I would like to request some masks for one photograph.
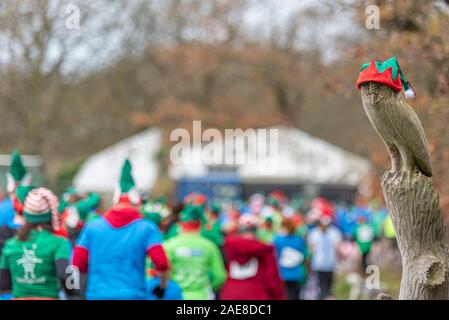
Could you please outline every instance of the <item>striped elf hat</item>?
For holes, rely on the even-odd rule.
[[[126,159],[123,165],[120,178],[119,184],[116,188],[114,195],[114,204],[123,203],[127,203],[137,205],[141,203],[141,197],[136,187],[132,174],[132,167],[129,159]]]
[[[381,83],[391,88],[397,92],[404,90],[405,97],[408,99],[415,98],[416,93],[410,83],[406,78],[401,68],[400,67],[396,55],[382,62],[374,61],[363,64],[361,67],[358,79],[356,84],[356,88],[359,89],[363,83],[372,82]]]
[[[37,188],[39,189],[34,189],[29,192],[24,202],[23,215],[25,219],[28,223],[34,224],[51,222],[54,230],[60,230],[60,224],[58,210],[58,206],[59,204],[58,199],[54,193],[50,190],[46,188]]]

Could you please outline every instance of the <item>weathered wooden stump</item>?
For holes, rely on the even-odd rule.
[[[431,178],[424,176],[417,170],[412,172],[406,171],[386,172],[382,178],[382,187],[385,200],[390,213],[397,236],[402,259],[402,275],[399,299],[448,299],[449,293],[449,272],[448,268],[449,254],[446,238],[446,231],[439,207],[439,196],[433,189]]]

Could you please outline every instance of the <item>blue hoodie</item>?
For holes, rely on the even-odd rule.
[[[274,240],[274,245],[276,249],[276,255],[281,277],[285,281],[293,281],[304,282],[306,275],[306,268],[304,263],[308,256],[307,242],[298,235],[293,234],[291,235],[277,235]]]

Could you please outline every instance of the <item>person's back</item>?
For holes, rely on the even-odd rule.
[[[362,254],[366,254],[370,252],[371,250],[372,245],[375,238],[375,231],[373,227],[365,221],[358,224],[354,234],[354,239],[358,246]]]
[[[145,259],[147,255],[151,258],[156,270],[163,276],[168,268],[166,256],[161,245],[162,237],[158,228],[153,222],[143,219],[139,209],[141,202],[140,194],[138,193],[131,173],[132,169],[130,161],[126,159],[123,165],[120,179],[120,183],[114,198],[115,206],[102,216],[85,225],[81,233],[74,251],[73,264],[78,267],[81,273],[87,273],[87,283],[86,298],[98,300],[109,299],[146,299]],[[158,291],[163,291],[165,284],[165,279],[162,284]]]
[[[60,229],[59,217],[57,213],[58,199],[48,188],[38,188],[29,191],[24,202],[23,215],[25,224],[18,230],[15,236],[6,241],[2,251],[0,266],[0,291],[8,291],[12,289],[13,299],[58,299],[60,289],[64,289],[67,295],[77,294],[73,288],[60,287],[60,283],[66,283],[68,276],[67,270],[70,251],[68,240],[54,234]]]
[[[317,227],[310,231],[308,238],[308,243],[312,250],[311,266],[314,271],[333,271],[336,265],[337,261],[337,247],[341,240],[341,234],[338,229],[330,225],[327,229],[323,230]]]
[[[310,231],[307,241],[311,250],[311,267],[313,271],[317,273],[319,281],[320,293],[320,299],[326,299],[330,297],[332,293],[332,289],[334,273],[337,263],[337,256],[342,239],[342,236],[339,230],[335,227],[331,225],[332,219],[325,216],[320,218],[319,222],[319,226]]]
[[[87,299],[145,299],[145,259],[148,249],[153,243],[156,244],[161,241],[159,232],[154,224],[141,218],[136,218],[128,223],[119,226],[115,226],[104,216],[89,223],[82,232],[77,245],[87,249],[89,259],[87,276],[88,280],[86,295]]]
[[[279,276],[276,264],[274,249],[272,245],[265,244],[257,239],[247,237],[240,235],[226,237],[223,249],[226,260],[226,267],[228,271],[228,278],[221,292],[220,298],[224,300],[252,300],[285,299],[285,294],[283,284]]]
[[[65,238],[54,235],[46,230],[31,230],[29,237],[26,241],[21,241],[16,236],[8,240],[5,244],[3,251],[1,269],[8,267],[11,274],[13,293],[14,298],[25,298],[29,297],[40,298],[58,298],[59,288],[59,280],[57,276],[56,261],[60,259],[68,259],[69,255],[69,246]]]
[[[204,300],[209,298],[213,289],[218,289],[224,281],[226,277],[224,266],[220,252],[217,246],[211,241],[202,236],[197,232],[181,232],[180,234],[168,240],[163,244],[169,259],[172,271],[172,278],[182,289],[183,298],[187,300]]]
[[[284,281],[294,281],[303,282],[305,277],[306,272],[304,262],[308,255],[307,249],[307,245],[304,239],[295,234],[284,234],[276,236],[274,243],[276,250],[277,259],[281,276]]]

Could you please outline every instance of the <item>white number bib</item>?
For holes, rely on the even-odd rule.
[[[358,237],[361,242],[369,242],[373,240],[374,236],[374,235],[371,228],[367,226],[361,226],[358,231],[357,234]]]
[[[230,264],[229,276],[234,279],[241,280],[251,278],[255,276],[257,274],[258,270],[258,259],[256,258],[251,258],[246,264],[242,265],[235,261],[232,261]]]
[[[281,251],[280,256],[279,263],[281,267],[288,268],[293,268],[298,266],[303,262],[304,258],[304,257],[303,253],[297,250],[290,247],[286,247]]]

